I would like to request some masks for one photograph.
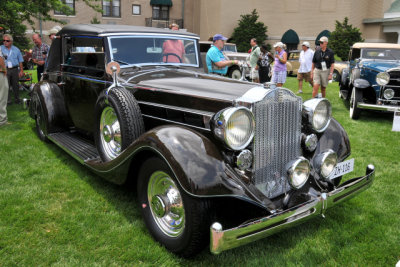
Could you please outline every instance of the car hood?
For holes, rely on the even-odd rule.
[[[128,75],[128,73],[122,73],[121,78],[125,80],[127,84],[140,89],[155,91],[159,91],[163,93],[190,97],[206,99],[214,101],[219,101],[231,103],[245,94],[249,89],[259,86],[258,84],[247,82],[243,82],[228,78],[191,71],[179,69],[162,69],[158,70],[138,71],[133,75]]]
[[[389,69],[395,68],[399,68],[400,66],[400,62],[398,61],[365,61],[361,63],[364,65],[362,66],[373,70],[374,70],[378,72],[383,72]]]

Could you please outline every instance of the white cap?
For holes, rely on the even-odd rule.
[[[278,42],[273,45],[274,48],[278,47],[283,48],[284,46],[285,45],[281,42]]]
[[[321,42],[328,42],[328,38],[326,36],[322,36],[319,40]]]
[[[302,43],[302,46],[305,46],[309,48],[310,47],[310,43],[306,41]]]

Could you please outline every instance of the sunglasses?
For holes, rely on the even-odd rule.
[[[9,40],[3,40],[3,42],[12,42]]]

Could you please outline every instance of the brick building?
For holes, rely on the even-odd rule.
[[[62,0],[76,11],[73,16],[66,16],[55,11],[53,16],[69,24],[82,23],[90,23],[96,18],[100,23],[109,24],[122,24],[161,27],[166,27],[172,22],[178,23],[181,27],[200,35],[202,41],[217,33],[221,33],[229,37],[237,25],[237,22],[242,14],[249,14],[254,9],[258,11],[260,21],[264,22],[268,27],[268,42],[273,43],[280,40],[285,36],[285,41],[294,42],[288,44],[294,48],[297,42],[308,41],[312,43],[322,34],[327,34],[334,29],[336,20],[343,21],[344,17],[349,17],[349,23],[361,30],[363,37],[367,42],[387,42],[400,43],[400,0],[283,0],[279,1],[265,0],[250,0],[246,1],[236,0],[105,0],[94,2],[101,5],[103,13],[96,12],[81,1],[69,0]],[[55,22],[42,22],[43,32],[46,36],[48,30],[54,26]],[[34,27],[39,28],[39,21]]]

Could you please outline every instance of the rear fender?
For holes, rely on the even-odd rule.
[[[45,81],[41,81],[35,85],[32,96],[29,108],[29,113],[32,118],[35,118],[37,114],[37,109],[38,105],[42,106],[45,119],[48,125],[47,124],[48,133],[56,132],[60,127],[63,128],[67,127],[70,123],[70,121],[65,104],[64,98],[62,94],[61,89],[54,83]]]

